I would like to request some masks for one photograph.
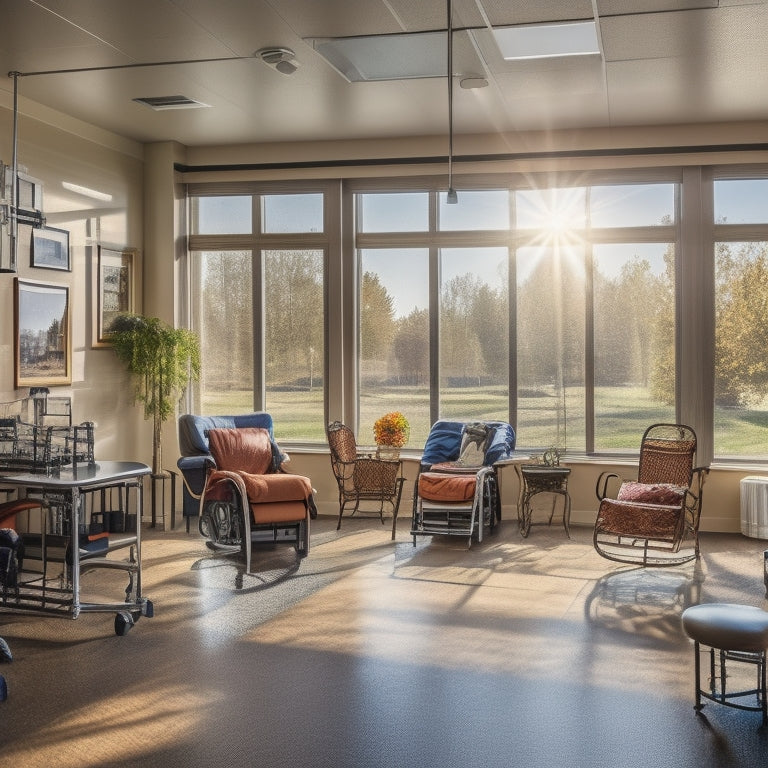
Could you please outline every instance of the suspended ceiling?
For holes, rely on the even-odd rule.
[[[446,30],[446,0],[0,0],[0,72],[18,71],[19,96],[139,142],[175,140],[189,146],[259,142],[348,139],[442,134],[447,125],[447,79],[440,77],[370,82],[349,82],[313,49],[313,38],[383,35]],[[453,0],[454,52],[454,121],[456,134],[760,120],[768,119],[768,3],[740,0]],[[505,62],[493,40],[492,27],[595,18],[602,53],[591,56]],[[298,71],[285,76],[252,55],[257,49],[273,46],[294,50]],[[134,101],[138,97],[183,95],[209,106],[197,109],[156,111]],[[469,91],[458,86],[463,77],[485,78],[489,86]],[[145,67],[140,64],[221,58],[214,62]],[[13,92],[13,79],[0,76],[0,89]],[[69,68],[81,71],[57,74],[32,74]]]

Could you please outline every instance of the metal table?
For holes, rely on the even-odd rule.
[[[0,610],[23,613],[38,613],[75,618],[82,612],[116,612],[115,633],[123,636],[141,616],[153,616],[153,603],[142,596],[141,573],[141,524],[143,505],[143,480],[150,472],[150,468],[142,463],[119,461],[104,461],[96,463],[72,465],[49,474],[30,472],[0,472],[0,485],[15,487],[41,502],[40,533],[34,531],[21,535],[31,543],[25,546],[25,560],[41,561],[43,573],[22,571],[17,589],[0,590]],[[91,515],[105,513],[106,494],[118,494],[120,510],[126,518],[131,508],[135,509],[135,529],[104,537],[100,547],[92,550],[83,546],[81,536],[90,529]],[[128,577],[124,601],[106,602],[83,602],[80,593],[82,572],[101,569],[124,571]],[[56,564],[60,571],[55,578],[48,579],[48,562]],[[109,558],[110,553],[128,550],[127,559]]]
[[[518,516],[521,535],[527,537],[531,527],[533,510],[530,500],[536,495],[542,493],[553,494],[552,507],[547,523],[551,525],[555,510],[555,504],[558,496],[563,497],[563,524],[566,534],[570,538],[569,526],[570,520],[571,501],[567,486],[570,468],[559,466],[537,465],[519,465],[522,485],[521,492],[521,502],[518,509]]]

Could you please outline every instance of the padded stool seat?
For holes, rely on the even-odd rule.
[[[729,603],[698,604],[685,610],[682,615],[682,622],[685,633],[695,641],[696,710],[700,712],[702,696],[724,705],[746,710],[762,712],[763,724],[768,724],[768,711],[766,701],[766,649],[768,645],[768,612],[756,607]],[[747,663],[755,666],[757,670],[757,680],[754,688],[732,691],[727,689],[726,665],[728,661]],[[700,643],[709,647],[710,667],[709,689],[702,690],[700,679]],[[756,696],[756,705],[743,704],[744,697]]]

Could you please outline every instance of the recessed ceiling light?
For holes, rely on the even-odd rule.
[[[493,28],[493,33],[504,60],[513,60],[600,54],[598,39],[596,21],[589,21]]]
[[[341,74],[350,82],[395,80],[440,77],[446,77],[446,35],[445,31],[338,38],[316,38],[308,40],[316,51],[322,56]]]

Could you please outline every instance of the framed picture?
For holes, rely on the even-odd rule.
[[[107,346],[109,342],[109,329],[116,316],[122,313],[136,313],[136,265],[137,255],[135,249],[115,249],[98,245],[97,269],[96,304],[94,308],[96,331],[95,346]]]
[[[45,227],[32,229],[31,256],[31,266],[34,267],[67,271],[71,270],[69,243],[69,231]]]
[[[69,288],[63,285],[49,284],[16,278],[14,302],[15,344],[15,388],[64,385],[71,384],[71,345],[69,299]]]

